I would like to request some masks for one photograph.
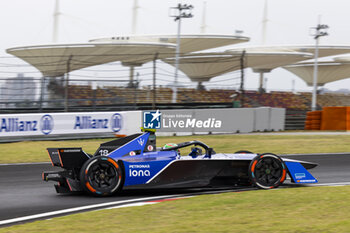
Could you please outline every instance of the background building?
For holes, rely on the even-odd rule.
[[[28,105],[33,105],[33,101],[37,100],[36,96],[37,86],[33,77],[24,77],[23,73],[18,73],[17,77],[12,78],[8,78],[1,87],[0,92],[2,106],[10,107],[14,106],[19,107],[28,107]]]

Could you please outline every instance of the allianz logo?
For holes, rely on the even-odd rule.
[[[101,119],[97,119],[93,118],[90,116],[76,116],[75,122],[74,125],[74,129],[108,129],[108,119],[103,118]]]
[[[0,132],[12,132],[33,131],[37,131],[38,129],[38,122],[35,120],[21,120],[18,118],[1,118],[0,121]]]

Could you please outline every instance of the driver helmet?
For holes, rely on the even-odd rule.
[[[176,143],[168,143],[164,145],[163,148],[164,149],[166,149],[178,146]],[[178,148],[177,152],[180,156],[180,151]]]

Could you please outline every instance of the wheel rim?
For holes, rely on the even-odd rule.
[[[283,169],[282,164],[278,159],[271,157],[265,157],[260,159],[257,163],[255,167],[255,172],[254,172],[256,179],[257,182],[264,186],[273,186],[279,182],[281,178],[283,173]]]
[[[102,161],[100,160],[91,165],[91,166],[88,171],[87,176],[89,182],[92,187],[97,191],[104,192],[108,192],[112,191],[117,187],[119,183],[119,178],[118,180],[119,175],[118,170],[110,163],[106,161]]]

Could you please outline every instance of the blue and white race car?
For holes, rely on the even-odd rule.
[[[80,148],[47,148],[53,166],[62,167],[61,171],[43,172],[42,176],[44,181],[54,181],[58,182],[55,186],[57,193],[63,193],[79,191],[84,191],[97,196],[106,196],[116,194],[122,190],[129,189],[159,189],[211,187],[222,187],[252,185],[264,189],[276,188],[284,182],[288,175],[293,183],[317,183],[317,180],[307,171],[318,165],[308,162],[282,158],[272,153],[256,154],[246,151],[241,151],[231,154],[215,153],[214,149],[199,141],[191,141],[156,149],[156,134],[150,130],[144,130],[143,132],[114,140],[101,144],[94,155],[89,155]],[[179,149],[191,146],[190,154],[184,156],[180,156]]]

